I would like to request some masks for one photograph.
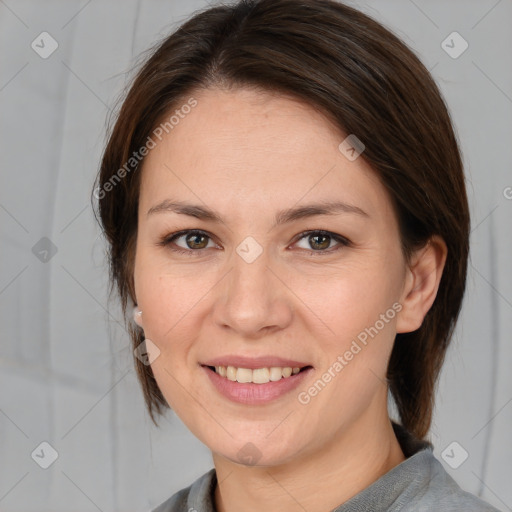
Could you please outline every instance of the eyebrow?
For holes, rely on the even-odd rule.
[[[316,215],[335,215],[341,213],[355,214],[369,218],[370,216],[363,210],[357,206],[338,201],[329,201],[325,202],[320,202],[282,210],[276,214],[273,227]],[[153,215],[159,213],[166,213],[170,212],[193,217],[202,220],[210,221],[218,223],[223,223],[222,217],[208,207],[177,201],[172,201],[167,199],[148,209],[147,216]]]

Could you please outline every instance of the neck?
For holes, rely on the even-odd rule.
[[[243,512],[257,510],[280,510],[284,512],[296,512],[298,504],[309,512],[323,512],[334,509],[366,488],[394,467],[404,461],[405,457],[396,438],[386,409],[378,418],[370,414],[362,418],[354,426],[339,433],[323,445],[322,449],[294,460],[285,464],[273,466],[244,466],[235,463],[217,454],[213,455],[218,483],[215,490],[215,509],[219,512]]]

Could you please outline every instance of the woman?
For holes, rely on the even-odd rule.
[[[461,306],[465,286],[470,222],[460,153],[447,109],[431,76],[413,53],[389,31],[359,11],[329,0],[261,0],[211,8],[194,16],[158,46],[139,71],[123,103],[108,140],[95,190],[101,223],[110,245],[111,284],[119,293],[124,312],[133,308],[135,324],[129,324],[138,374],[151,418],[171,406],[195,436],[211,449],[215,468],[162,504],[156,511],[308,510],[315,511],[403,510],[488,511],[497,510],[459,488],[432,454],[432,445],[425,441],[431,422],[435,385]],[[392,422],[388,410],[388,391],[400,416]]]

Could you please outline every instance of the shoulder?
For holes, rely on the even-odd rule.
[[[402,426],[393,421],[393,427],[398,440],[407,459],[393,470],[381,480],[387,487],[398,486],[398,481],[403,482],[401,491],[390,508],[394,512],[426,512],[442,510],[444,512],[501,512],[479,498],[463,490],[449,474],[441,463],[433,454],[433,446],[430,442],[419,440]]]
[[[164,502],[150,512],[214,512],[212,497],[213,490],[216,484],[216,476],[215,469],[211,469],[206,473],[201,476],[189,486],[177,492]]]
[[[402,512],[427,512],[441,510],[445,512],[501,512],[479,498],[463,490],[448,473],[444,468],[440,462],[436,459],[431,451],[427,449],[423,451],[422,456],[418,458],[418,463],[421,459],[423,468],[418,467],[418,473],[423,473],[423,477],[417,478],[411,487],[415,487],[412,499],[402,508],[396,509]]]
[[[164,502],[152,510],[151,512],[171,512],[186,511],[187,509],[186,505],[188,497],[190,490],[190,486],[177,492],[172,496]]]

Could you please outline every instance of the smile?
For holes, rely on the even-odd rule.
[[[266,367],[250,369],[241,367],[200,365],[207,376],[210,383],[218,393],[231,401],[247,405],[262,405],[283,397],[299,386],[313,370],[313,366],[295,367]]]
[[[292,375],[298,374],[301,370],[299,367],[266,367],[254,369],[244,368],[239,368],[232,366],[212,366],[208,368],[213,370],[222,377],[234,382],[245,383],[265,384],[271,381],[276,382],[284,378],[288,378]],[[304,367],[304,369],[309,367]]]

